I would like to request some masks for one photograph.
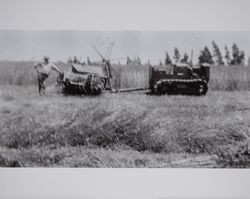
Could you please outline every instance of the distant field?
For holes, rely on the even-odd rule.
[[[250,167],[250,156],[248,147],[250,143],[250,91],[242,91],[229,92],[221,91],[209,91],[207,95],[203,97],[177,96],[151,96],[144,93],[132,93],[114,94],[106,93],[98,97],[66,97],[56,92],[56,88],[48,87],[48,96],[40,97],[37,93],[35,86],[20,87],[16,86],[0,86],[0,165],[11,166],[17,162],[27,167],[59,167],[169,167]]]
[[[37,76],[36,72],[33,67],[33,66],[35,62],[17,61],[19,62],[13,61],[0,61],[0,85],[16,85],[20,86],[35,85],[37,82]],[[47,84],[51,84],[55,83],[55,79],[58,75],[55,73],[53,73],[47,82]],[[66,64],[58,61],[57,66],[62,70],[63,70],[70,66]]]
[[[209,85],[211,90],[222,90],[229,91],[250,90],[250,67],[234,66],[211,66],[211,74],[210,81]],[[36,84],[36,74],[32,66],[34,62],[24,62],[0,61],[0,85],[32,85]],[[148,66],[146,65],[137,66],[129,65],[114,65],[112,84],[114,87],[119,88],[144,87],[142,88],[148,87]],[[58,67],[63,70],[71,65],[60,62],[57,63]],[[46,83],[51,84],[55,83],[56,74],[53,74]]]
[[[211,80],[209,84],[211,89],[214,90],[223,90],[227,91],[244,90],[250,90],[250,66],[245,66],[245,67],[235,65],[237,66],[215,66],[211,67]]]

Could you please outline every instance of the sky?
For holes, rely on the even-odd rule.
[[[41,60],[44,55],[46,55],[50,57],[52,61],[66,61],[71,56],[76,56],[83,61],[85,61],[88,55],[92,61],[98,61],[100,58],[91,45],[94,45],[104,56],[109,45],[112,41],[114,44],[111,54],[109,58],[115,62],[125,63],[127,55],[128,57],[139,56],[143,62],[147,62],[149,59],[152,64],[158,64],[159,60],[163,60],[167,50],[171,57],[173,57],[174,48],[177,47],[182,55],[186,53],[190,56],[193,49],[193,62],[196,63],[201,49],[206,45],[209,47],[212,53],[212,46],[211,42],[214,41],[218,44],[223,55],[225,53],[224,48],[226,44],[231,51],[231,47],[234,42],[245,52],[247,58],[250,56],[250,31],[96,31],[64,30],[0,30],[0,60]]]

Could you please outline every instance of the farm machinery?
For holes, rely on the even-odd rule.
[[[89,95],[97,95],[101,94],[104,90],[111,90],[110,77],[108,74],[104,72],[102,67],[96,66],[87,66],[89,65],[84,66],[80,64],[72,64],[72,70],[68,69],[64,71],[64,73],[57,78],[57,82],[62,86],[62,91],[64,94],[68,94]]]
[[[205,95],[208,90],[208,86],[210,71],[210,65],[206,63],[201,64],[195,67],[191,67],[191,65],[187,63],[177,63],[172,66],[168,72],[166,66],[159,67],[155,67],[149,66],[149,87],[152,93],[156,95],[171,94],[196,95]]]
[[[210,65],[206,63],[201,64],[195,67],[191,67],[191,65],[187,63],[176,63],[170,67],[164,66],[149,66],[149,88],[147,88],[151,93],[156,95],[171,94],[196,95],[205,95],[208,90],[208,86],[210,71]],[[112,78],[111,69],[111,64],[109,60],[105,57],[93,46],[93,47],[102,59],[101,63],[94,65],[84,65],[76,63],[72,63],[71,70],[67,69],[63,74],[58,77],[57,82],[62,85],[62,89],[63,93],[68,94],[91,95],[99,95],[105,91],[114,92],[129,92],[143,90],[147,90],[144,88],[138,88],[116,89],[112,88],[110,80]],[[112,47],[111,45],[106,55],[110,54]]]
[[[111,90],[111,87],[110,78],[112,78],[111,71],[110,72],[111,65],[109,60],[107,59],[93,46],[93,47],[101,57],[102,61],[93,65],[74,63],[71,64],[71,69],[66,69],[63,74],[60,74],[57,79],[58,84],[62,86],[62,91],[64,94],[77,95],[97,95],[101,94],[104,90]],[[112,48],[112,45],[109,49],[110,52]]]

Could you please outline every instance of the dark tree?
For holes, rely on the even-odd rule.
[[[240,51],[239,60],[239,64],[243,66],[245,65],[245,55],[244,51]]]
[[[165,64],[166,65],[171,65],[172,63],[172,61],[167,51],[166,51]]]
[[[181,58],[181,63],[188,63],[188,58],[189,58],[187,54],[188,53],[184,53],[184,55],[182,59]]]
[[[250,67],[250,57],[248,57],[248,62],[247,66]]]
[[[231,63],[233,65],[237,65],[238,64],[239,56],[240,52],[238,46],[234,43],[233,42],[232,49],[232,58],[233,56]]]
[[[128,66],[129,65],[130,65],[132,61],[131,60],[129,56],[127,56],[127,62],[126,60]]]
[[[232,60],[231,61],[230,52],[227,46],[225,46],[225,58],[227,62],[227,65],[230,65]]]
[[[174,57],[172,58],[174,58],[176,62],[178,62],[181,56],[179,51],[177,47],[175,47],[174,52]]]
[[[218,45],[213,41],[212,40],[213,50],[213,57],[215,57],[215,64],[218,65],[224,65],[223,58]]]
[[[141,65],[141,60],[139,56],[137,56],[136,61],[138,65]]]
[[[74,56],[73,61],[73,63],[77,64],[81,63],[80,62],[76,56]]]
[[[233,56],[231,63],[233,65],[244,65],[245,58],[245,54],[244,51],[240,51],[239,47],[234,43],[232,46],[232,58]]]
[[[200,63],[205,63],[214,64],[211,53],[210,52],[207,46],[206,47],[205,45],[204,50],[201,50],[199,58],[199,63],[202,64]]]

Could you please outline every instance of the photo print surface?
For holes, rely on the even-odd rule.
[[[250,74],[250,34],[246,31],[92,31],[64,31],[40,30],[34,31],[0,30],[0,167],[61,167],[162,168],[249,168],[250,164],[249,138],[250,134],[250,94],[249,90]]]

